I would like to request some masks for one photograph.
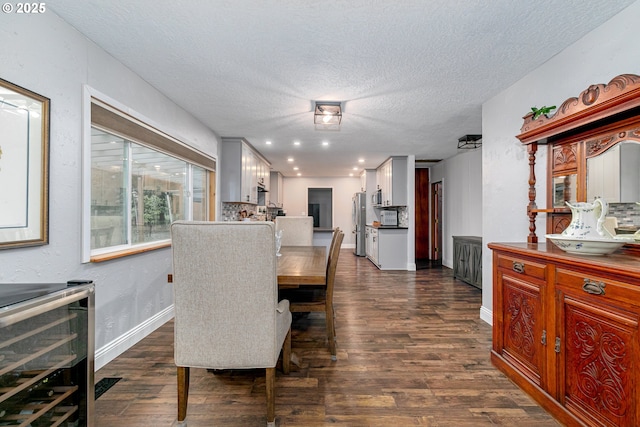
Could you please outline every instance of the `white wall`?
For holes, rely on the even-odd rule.
[[[443,240],[442,245],[443,265],[452,268],[453,264],[453,236],[482,236],[482,219],[483,215],[482,206],[482,152],[483,148],[467,150],[459,150],[458,154],[437,164],[430,168],[430,182],[434,183],[441,181],[443,185],[443,219],[442,230]]]
[[[607,83],[615,76],[626,73],[640,74],[640,50],[637,46],[638,34],[637,23],[640,18],[640,2],[636,2],[625,10],[585,36],[513,85],[483,104],[483,155],[482,160],[483,178],[483,243],[525,241],[528,234],[528,218],[525,211],[528,201],[528,162],[526,149],[515,136],[519,133],[523,122],[522,118],[532,106],[555,105],[560,106],[567,98],[577,96],[591,84]],[[546,165],[547,159],[545,147],[540,147],[537,158],[537,199],[539,207],[545,207],[546,193]],[[483,305],[480,316],[487,322],[491,322],[493,292],[490,285],[483,287]],[[491,252],[485,246],[483,254],[483,284],[492,283],[492,267]],[[537,226],[539,240],[544,242],[545,215],[539,215]]]
[[[331,178],[315,178],[293,177],[285,177],[283,180],[283,205],[288,215],[294,216],[299,215],[308,215],[307,208],[307,192],[308,188],[332,188],[333,198],[333,228],[338,227],[345,232],[342,247],[355,247],[354,235],[351,233],[352,229],[352,196],[361,189],[361,182],[359,177]]]
[[[163,249],[96,264],[81,264],[81,208],[82,92],[85,84],[127,106],[156,123],[164,125],[163,130],[217,158],[218,139],[215,134],[59,18],[49,9],[45,14],[24,16],[14,15],[0,15],[0,49],[2,53],[0,64],[0,77],[51,99],[50,176],[50,245],[0,251],[0,283],[38,282],[64,282],[73,278],[92,278],[96,284],[96,369],[148,332],[172,316],[172,290],[166,278],[171,269],[171,250]]]

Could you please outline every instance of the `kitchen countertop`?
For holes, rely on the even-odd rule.
[[[398,226],[386,226],[382,225],[378,226],[375,226],[371,224],[367,224],[368,227],[370,227],[378,229],[408,229],[408,227]]]

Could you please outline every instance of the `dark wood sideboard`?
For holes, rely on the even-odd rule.
[[[551,244],[508,244],[490,243],[489,248],[493,249],[493,345],[491,355],[492,363],[564,424],[571,426],[640,426],[639,400],[640,371],[640,263],[637,257],[621,253],[605,256],[569,255]]]

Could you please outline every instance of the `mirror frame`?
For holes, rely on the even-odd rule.
[[[640,76],[633,74],[623,74],[613,78],[608,84],[595,84],[582,91],[579,96],[566,99],[554,115],[542,115],[534,119],[531,112],[523,117],[524,122],[517,138],[526,146],[529,159],[529,203],[527,207],[527,214],[529,218],[529,232],[527,243],[538,243],[535,221],[538,213],[543,212],[547,214],[547,230],[565,228],[570,220],[567,208],[554,208],[550,201],[551,191],[547,191],[547,209],[538,209],[536,202],[536,179],[535,172],[536,154],[539,145],[547,145],[549,150],[548,175],[548,185],[553,185],[553,177],[573,173],[577,173],[577,201],[586,201],[586,159],[597,155],[623,140],[633,140],[640,141]]]

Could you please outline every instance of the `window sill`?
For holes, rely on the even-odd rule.
[[[147,252],[159,249],[166,248],[171,246],[171,241],[165,241],[142,246],[138,246],[125,249],[97,255],[92,255],[90,258],[90,262],[95,263],[103,262],[115,259]]]

